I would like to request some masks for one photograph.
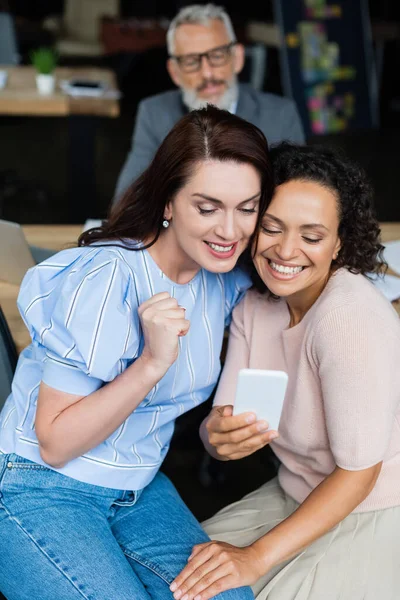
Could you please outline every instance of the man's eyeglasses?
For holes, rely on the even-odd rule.
[[[220,67],[226,65],[231,56],[231,49],[235,46],[237,42],[232,42],[226,45],[214,48],[206,52],[197,54],[190,54],[178,56],[171,56],[172,59],[176,60],[181,70],[186,73],[196,72],[200,69],[203,57],[205,57],[211,67]]]

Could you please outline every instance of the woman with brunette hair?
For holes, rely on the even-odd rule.
[[[81,234],[78,248],[65,250],[30,270],[23,281],[18,304],[33,341],[21,354],[10,396],[0,416],[0,538],[8,541],[0,546],[0,590],[11,600],[26,598],[69,600],[73,598],[141,600],[171,598],[169,585],[186,563],[193,545],[209,539],[183,503],[170,481],[158,471],[169,447],[176,417],[209,398],[218,377],[224,328],[232,310],[250,284],[249,276],[234,266],[251,239],[260,213],[265,211],[273,186],[266,139],[256,127],[229,113],[210,107],[186,115],[166,137],[149,167],[131,187],[102,227]],[[225,600],[251,599],[252,591],[245,587],[216,596]]]
[[[234,460],[251,454],[269,443],[281,462],[277,477],[202,524],[214,541],[194,547],[189,563],[171,587],[177,598],[208,600],[216,592],[243,584],[252,585],[257,600],[396,600],[400,586],[400,424],[400,319],[390,304],[367,277],[384,269],[378,224],[373,214],[371,189],[361,168],[329,149],[282,144],[271,152],[276,184],[275,194],[264,215],[252,250],[258,289],[250,290],[234,311],[226,361],[212,410],[202,426],[202,437],[209,452],[221,460]],[[250,414],[231,416],[238,370],[246,367],[287,371],[289,380],[278,432],[266,431],[268,425],[249,420]]]

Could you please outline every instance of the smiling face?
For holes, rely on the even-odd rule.
[[[254,263],[258,273],[265,284],[273,294],[286,298],[289,305],[294,304],[304,313],[316,300],[324,288],[330,276],[332,262],[336,257],[340,249],[340,241],[338,235],[339,220],[337,199],[333,191],[317,183],[310,181],[292,180],[278,186],[271,202],[263,218],[254,257]]]
[[[236,75],[243,69],[244,59],[244,49],[242,45],[237,44],[230,50],[227,62],[221,66],[212,67],[207,59],[203,56],[199,70],[190,73],[184,72],[175,59],[169,59],[167,63],[167,69],[174,83],[183,90],[184,100],[190,109],[198,108],[208,103],[214,104],[220,108],[230,109],[232,103],[236,98]],[[196,24],[184,24],[179,26],[176,31],[174,41],[174,55],[179,57],[207,52],[227,45],[232,41],[229,36],[224,23],[218,19],[212,19],[208,25]]]
[[[234,267],[240,255],[247,246],[256,226],[261,188],[260,177],[255,168],[250,164],[214,161],[201,162],[187,183],[178,193],[175,198],[165,209],[164,216],[170,221],[170,225],[160,236],[160,248],[163,247],[164,260],[172,256],[177,270],[194,272],[204,268],[212,272],[228,272]],[[160,254],[159,265],[163,260]]]

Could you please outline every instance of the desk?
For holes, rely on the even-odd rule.
[[[117,91],[114,73],[106,69],[79,67],[81,68],[60,67],[55,69],[56,85],[54,93],[47,95],[40,95],[36,89],[35,74],[35,68],[28,66],[18,66],[12,67],[0,66],[0,68],[8,71],[8,80],[4,89],[0,90],[0,114],[13,115],[48,116],[66,116],[76,114],[81,114],[114,117],[119,116],[119,104],[115,98],[99,97],[74,97],[64,94],[59,87],[60,81],[76,78],[94,81],[103,80],[111,90]]]
[[[64,94],[57,84],[53,95],[40,95],[36,88],[34,67],[27,66],[3,67],[8,73],[8,80],[4,89],[0,90],[0,115],[18,116],[55,117],[68,117],[69,121],[68,184],[68,203],[71,222],[82,222],[96,214],[95,171],[95,136],[97,117],[116,118],[119,114],[119,101],[114,97],[74,97]],[[56,82],[74,78],[104,81],[112,92],[118,92],[114,73],[108,69],[59,67],[55,71]]]
[[[70,244],[74,244],[82,230],[82,226],[72,225],[28,225],[23,227],[27,239],[30,244],[39,245],[58,250],[68,247]],[[30,343],[30,337],[20,316],[16,304],[16,300],[18,295],[19,287],[16,285],[0,282],[0,303],[3,310],[19,352]],[[400,239],[400,222],[395,223],[381,223],[382,233],[382,239],[385,241]],[[400,317],[400,302],[396,302],[394,305]]]

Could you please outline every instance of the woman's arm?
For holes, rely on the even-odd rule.
[[[228,347],[225,362],[216,393],[213,407],[209,414],[203,421],[200,427],[200,436],[206,449],[211,456],[222,461],[237,459],[253,453],[258,450],[277,437],[277,432],[266,432],[268,424],[263,421],[256,422],[256,415],[249,412],[233,416],[233,403],[236,391],[237,377],[239,370],[248,367],[250,359],[249,352],[249,334],[246,334],[244,322],[246,317],[254,313],[254,297],[249,291],[245,297],[234,310],[229,334]]]
[[[60,391],[41,382],[38,400],[35,427],[41,455],[44,461],[54,467],[59,468],[102,442],[114,432],[136,408],[154,386],[163,376],[176,359],[178,354],[178,337],[186,334],[189,328],[189,323],[184,317],[184,309],[178,306],[177,301],[165,292],[154,296],[140,306],[139,311],[145,342],[142,355],[129,367],[112,381],[89,395],[81,396]]]
[[[225,590],[253,584],[273,567],[296,555],[347,517],[368,495],[372,490],[380,473],[382,462],[372,467],[359,471],[347,471],[338,467],[314,490],[292,515],[287,518],[265,535],[249,546],[240,548],[221,542],[211,542],[195,546],[188,564],[170,586],[176,599],[195,600],[208,600]]]
[[[338,524],[346,517],[367,497],[374,487],[382,467],[382,461],[372,467],[358,471],[349,471],[338,467],[320,483],[294,513],[257,541],[252,545],[263,562],[263,569],[265,573],[276,565],[292,557]]]
[[[87,396],[77,396],[54,389],[42,382],[40,386],[35,427],[42,459],[48,464],[56,468],[61,468],[68,462],[100,444],[111,435],[136,408],[163,375],[152,363],[141,356],[120,375],[108,384]]]

